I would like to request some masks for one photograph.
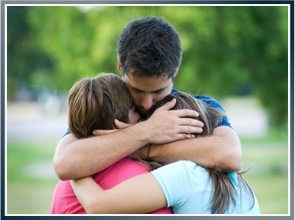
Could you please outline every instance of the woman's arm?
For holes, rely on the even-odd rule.
[[[104,190],[98,185],[95,182],[91,177],[84,178],[70,181],[74,191],[78,199],[88,214],[134,214],[147,213],[167,206],[165,195],[160,185],[152,173],[147,173],[136,176],[125,181],[108,190]]]

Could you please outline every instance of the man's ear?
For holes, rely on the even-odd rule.
[[[119,59],[117,65],[118,69],[123,76],[123,70],[120,62]]]
[[[179,70],[179,68],[177,68],[174,74],[174,79],[177,75]]]

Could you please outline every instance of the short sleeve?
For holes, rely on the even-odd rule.
[[[67,127],[67,132],[62,136],[64,137],[69,134],[72,133]]]
[[[193,97],[203,101],[209,106],[215,108],[219,109],[224,112],[226,112],[220,104],[219,102],[214,99],[211,98],[206,96],[196,96],[194,95]],[[227,117],[222,117],[222,119],[216,127],[223,126],[227,126],[232,128],[229,122]]]
[[[194,185],[195,179],[193,178],[192,171],[197,165],[193,162],[189,161],[179,161],[172,163],[159,168],[151,172],[155,177],[160,185],[165,195],[167,202],[167,208],[172,206],[176,207],[180,207],[185,204],[190,194],[190,192]]]

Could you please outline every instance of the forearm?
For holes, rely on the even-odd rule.
[[[87,177],[83,178],[74,180],[70,180],[71,184],[77,198],[87,213],[90,214],[92,213],[92,207],[97,204],[95,204],[95,199],[100,199],[100,196],[103,191],[103,189],[98,185],[97,185],[91,177]],[[94,197],[95,194],[95,198]]]
[[[75,179],[91,175],[100,171],[108,167],[117,161],[125,157],[139,148],[145,145],[147,140],[144,135],[141,126],[135,125],[106,135],[76,140],[69,143],[68,144],[65,136],[60,142],[57,147],[54,158],[54,168],[59,178],[63,180],[71,179]]]
[[[240,169],[242,165],[242,151],[239,139],[235,133],[229,128],[224,128],[222,129],[218,129],[214,132],[212,136],[191,139],[183,140],[165,144],[157,145],[152,145],[150,152],[149,157],[153,160],[163,163],[180,160],[191,160],[195,162],[204,167],[211,168],[218,168],[224,171],[236,171]]]
[[[155,178],[151,173],[146,173],[134,177],[124,181],[110,189],[104,190],[98,185],[94,181],[91,177],[84,178],[76,180],[71,180],[72,187],[78,199],[88,214],[132,214],[147,213],[167,206],[165,195],[161,187]]]

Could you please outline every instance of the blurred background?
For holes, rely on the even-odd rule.
[[[147,7],[127,6],[92,7],[88,6],[7,6],[7,195],[7,214],[48,214],[55,186],[58,180],[53,169],[52,161],[56,145],[67,130],[67,96],[69,90],[75,82],[84,77],[90,77],[102,72],[111,72],[119,75],[117,68],[116,46],[118,37],[125,26],[133,17],[162,16],[173,25],[179,34],[183,45],[183,61],[178,75],[175,80],[174,88],[188,93],[211,96],[220,102],[228,114],[233,127],[240,137],[243,150],[243,171],[253,164],[251,170],[244,175],[256,193],[262,214],[288,214],[288,10],[287,6],[187,6],[151,6]]]

